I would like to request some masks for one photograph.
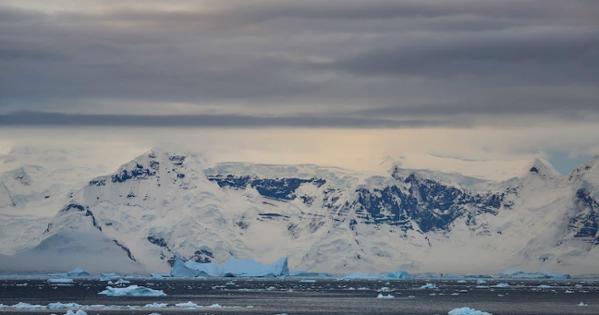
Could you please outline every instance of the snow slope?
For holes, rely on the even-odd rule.
[[[334,273],[408,271],[412,272],[495,273],[509,269],[580,274],[598,272],[599,157],[580,166],[568,176],[560,176],[545,160],[534,160],[521,176],[501,182],[424,170],[409,170],[394,166],[387,176],[374,176],[348,170],[312,165],[268,165],[244,163],[222,163],[208,167],[198,155],[162,150],[157,148],[123,165],[112,174],[91,179],[56,209],[57,213],[41,231],[41,221],[16,218],[15,225],[36,232],[16,245],[3,245],[12,256],[0,256],[0,269],[8,271],[31,270],[32,266],[20,265],[15,262],[44,256],[51,257],[47,268],[69,270],[78,265],[93,272],[132,270],[148,272],[168,272],[175,262],[183,260],[186,266],[217,266],[240,259],[251,259],[264,264],[287,256],[290,269]],[[0,235],[8,238],[16,229]],[[21,180],[19,176],[10,175],[11,180]],[[109,262],[98,256],[111,257]],[[56,253],[64,253],[61,261]]]

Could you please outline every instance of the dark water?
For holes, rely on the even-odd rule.
[[[482,286],[472,281],[461,283],[454,281],[428,281],[437,285],[439,289],[416,289],[426,281],[368,281],[318,280],[312,283],[295,280],[230,278],[224,279],[190,280],[165,280],[143,279],[131,280],[131,284],[135,284],[162,290],[166,293],[166,297],[108,297],[97,294],[106,287],[106,282],[91,280],[77,280],[70,286],[49,284],[43,280],[0,280],[0,304],[13,305],[19,302],[44,305],[52,302],[75,303],[86,305],[103,304],[111,309],[87,310],[87,314],[148,314],[154,312],[162,314],[294,314],[447,314],[450,309],[466,306],[496,314],[599,314],[599,283],[572,280],[568,281],[490,281]],[[18,313],[23,314],[64,314],[67,310],[18,310],[10,308],[0,308],[0,314]],[[170,305],[189,301],[202,305],[220,304],[224,308],[207,308],[187,310],[177,308]],[[377,299],[377,290],[387,286],[395,299]],[[159,309],[142,308],[146,304],[154,302],[168,303],[170,307]],[[506,288],[491,287],[499,282],[507,282],[511,285]],[[539,288],[540,284],[551,286],[547,288]],[[582,301],[589,306],[577,306]]]

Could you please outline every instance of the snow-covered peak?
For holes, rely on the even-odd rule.
[[[569,177],[570,181],[578,181],[583,180],[589,183],[595,184],[599,187],[599,155],[595,155],[592,159],[586,162],[574,169],[571,173]]]
[[[536,176],[544,178],[555,178],[560,176],[559,172],[547,161],[541,158],[536,158],[528,165],[526,172],[526,176]]]

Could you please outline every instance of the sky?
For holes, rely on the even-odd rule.
[[[27,145],[99,147],[120,152],[114,156],[123,162],[132,155],[163,142],[172,142],[201,151],[211,160],[242,160],[273,163],[315,163],[379,171],[391,163],[497,178],[511,176],[535,156],[544,157],[563,173],[599,151],[599,1],[593,0],[425,0],[403,1],[373,0],[283,1],[214,0],[204,1],[53,0],[49,1],[5,0],[0,3],[0,151]],[[120,150],[123,141],[130,150]]]

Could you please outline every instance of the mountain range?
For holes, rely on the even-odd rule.
[[[178,258],[199,263],[223,262],[231,258],[252,259],[267,263],[286,256],[292,270],[334,273],[407,271],[473,274],[516,270],[586,274],[599,273],[599,156],[583,164],[567,175],[561,175],[542,159],[534,160],[522,175],[501,182],[433,171],[404,169],[396,164],[383,176],[344,169],[314,165],[273,165],[231,162],[206,165],[199,155],[156,148],[123,165],[111,174],[85,179],[81,170],[75,175],[67,169],[46,169],[43,164],[22,166],[0,174],[0,270],[6,272],[65,271],[77,266],[95,272],[167,272]]]

